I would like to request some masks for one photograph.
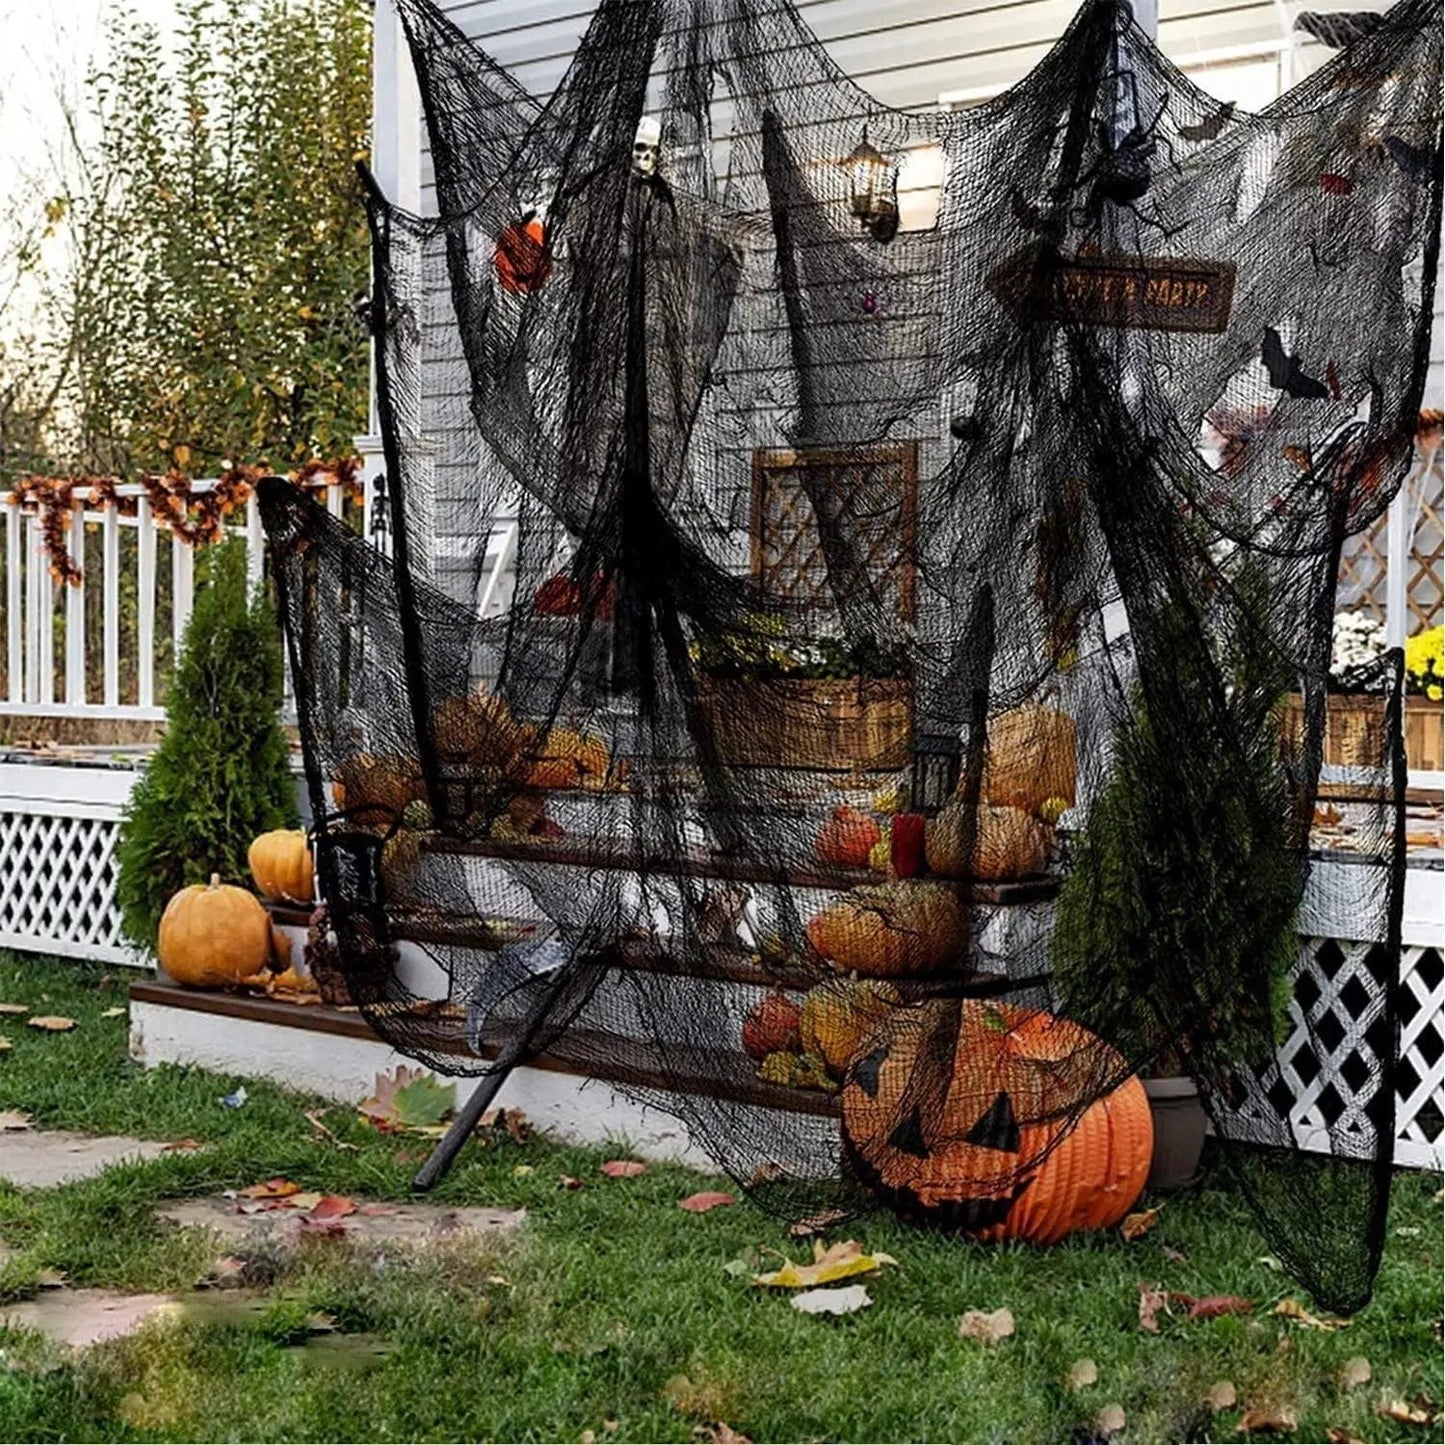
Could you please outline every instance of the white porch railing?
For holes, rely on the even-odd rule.
[[[146,490],[137,484],[116,487],[118,497],[134,502],[134,515],[126,515],[113,503],[92,509],[79,502],[73,506],[67,531],[68,550],[83,572],[79,584],[67,586],[55,582],[43,540],[41,518],[7,498],[0,507],[4,530],[4,686],[0,688],[0,715],[15,715],[160,721],[164,717],[164,686],[174,668],[192,608],[194,592],[194,549],[154,517]],[[264,569],[264,537],[255,496],[249,498],[242,521],[225,529],[245,539],[250,580],[259,582]],[[341,516],[345,500],[341,486],[326,485],[326,504],[333,515]],[[192,483],[192,493],[204,493],[217,485],[212,480]]]

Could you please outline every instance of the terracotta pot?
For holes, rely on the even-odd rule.
[[[1207,1118],[1195,1080],[1185,1077],[1147,1078],[1143,1080],[1153,1120],[1154,1138],[1152,1157],[1146,1187],[1151,1190],[1166,1192],[1182,1189],[1195,1181],[1205,1138]]]

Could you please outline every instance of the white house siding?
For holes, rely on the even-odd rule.
[[[842,70],[879,101],[894,108],[921,110],[976,102],[1013,84],[1039,62],[1076,12],[1074,0],[1017,0],[1007,4],[982,0],[801,0],[799,9]],[[1165,54],[1206,90],[1249,109],[1260,107],[1325,60],[1330,53],[1291,28],[1299,9],[1355,9],[1360,0],[1308,0],[1308,4],[1288,4],[1281,0],[1161,0],[1158,39]],[[539,99],[548,96],[562,78],[595,6],[584,0],[443,0],[441,9]],[[436,580],[461,597],[473,586],[469,562],[455,555],[466,542],[447,538],[445,521],[435,542]],[[442,516],[468,516],[468,476],[456,465],[439,474]],[[1442,405],[1444,284],[1437,288],[1433,363],[1426,405]],[[378,45],[378,99],[411,130],[417,111],[397,101],[397,84],[380,72],[385,46]],[[421,152],[414,203],[424,214],[435,210],[434,185],[419,126],[414,144]],[[387,25],[390,0],[377,0],[380,26]],[[428,386],[435,401],[451,410],[455,400]],[[378,139],[388,127],[388,116],[378,114]]]

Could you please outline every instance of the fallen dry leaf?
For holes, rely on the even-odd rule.
[[[1073,1362],[1065,1378],[1065,1387],[1072,1391],[1077,1391],[1094,1385],[1098,1379],[1098,1370],[1095,1361],[1089,1357]]]
[[[432,1073],[398,1064],[395,1069],[375,1075],[373,1094],[358,1104],[358,1112],[382,1132],[402,1132],[409,1129],[435,1127],[451,1112],[455,1104],[455,1085],[441,1085]]]
[[[334,1315],[321,1311],[315,1311],[308,1314],[304,1321],[305,1328],[312,1333],[328,1333],[335,1332],[338,1327],[337,1321]]]
[[[65,1016],[55,1015],[30,1016],[26,1021],[28,1026],[46,1032],[67,1032],[77,1027],[74,1019]]]
[[[68,1277],[65,1271],[50,1267],[43,1267],[34,1274],[34,1282],[39,1289],[60,1289],[65,1287]]]
[[[13,1046],[12,1041],[7,1037],[0,1035],[0,1052],[5,1052],[11,1050]]]
[[[709,1211],[714,1208],[735,1205],[738,1201],[728,1193],[704,1191],[687,1197],[679,1202],[679,1207],[689,1212],[701,1214]]]
[[[1100,1436],[1107,1437],[1125,1430],[1126,1416],[1122,1406],[1114,1404],[1104,1408],[1095,1419],[1095,1430]]]
[[[816,1287],[850,1277],[875,1273],[885,1264],[896,1265],[897,1261],[887,1254],[865,1254],[857,1240],[849,1240],[827,1247],[819,1240],[814,1240],[814,1259],[811,1264],[798,1265],[788,1259],[779,1270],[755,1275],[752,1280],[753,1285],[791,1289]]]
[[[752,1445],[751,1439],[743,1433],[736,1431],[725,1422],[718,1421],[708,1424],[695,1427],[693,1431],[694,1438],[704,1442],[708,1445]],[[614,1421],[610,1422],[604,1421],[604,1429],[609,1433],[615,1433],[618,1428],[618,1422]]]
[[[958,1330],[961,1337],[978,1340],[985,1343],[995,1343],[1014,1334],[1015,1322],[1011,1311],[1006,1307],[1001,1307],[989,1312],[969,1309],[960,1319]]]
[[[585,1183],[581,1178],[562,1174],[558,1179],[559,1187],[565,1190],[573,1191],[585,1188]]]
[[[1187,1262],[1187,1255],[1180,1251],[1166,1244],[1161,1244],[1160,1249],[1163,1256],[1168,1260],[1175,1263],[1183,1263]]]
[[[127,1011],[123,1006],[114,1006],[103,1011],[99,1016],[103,1020],[107,1020],[124,1016]]]
[[[534,1130],[524,1111],[518,1108],[494,1108],[484,1112],[478,1121],[477,1132],[487,1132],[502,1129],[514,1143],[519,1145],[527,1143]]]
[[[328,1194],[321,1197],[317,1203],[311,1208],[309,1217],[313,1220],[339,1219],[356,1212],[357,1206],[350,1197]]]
[[[602,1163],[599,1167],[599,1172],[610,1178],[627,1178],[636,1177],[646,1173],[648,1168],[646,1163],[636,1160],[612,1160]]]
[[[197,1282],[197,1287],[222,1289],[239,1287],[247,1268],[247,1261],[243,1258],[233,1255],[225,1255],[217,1258],[206,1275]]]
[[[822,1233],[848,1218],[846,1211],[836,1208],[829,1208],[790,1224],[789,1233],[792,1238],[805,1239]]]
[[[523,1164],[515,1166],[512,1172],[514,1178],[523,1178],[530,1177],[536,1173],[535,1166]]]
[[[22,1016],[30,1012],[29,1006],[12,1003],[0,1003],[0,1016]]]
[[[1347,1392],[1369,1382],[1372,1376],[1371,1366],[1364,1356],[1355,1356],[1347,1360],[1340,1369],[1337,1376],[1337,1382],[1340,1389]]]
[[[359,1217],[374,1217],[391,1215],[396,1212],[392,1207],[374,1203],[361,1206],[356,1211]]]
[[[1264,1432],[1291,1433],[1296,1429],[1298,1424],[1297,1416],[1293,1409],[1285,1406],[1268,1405],[1247,1408],[1238,1422],[1238,1430],[1243,1433]]]
[[[1216,1412],[1234,1408],[1237,1402],[1237,1393],[1234,1384],[1226,1379],[1214,1383],[1205,1394],[1203,1402],[1207,1408]]]
[[[1346,1319],[1328,1319],[1316,1317],[1295,1299],[1284,1299],[1277,1304],[1273,1313],[1305,1327],[1326,1331],[1333,1331],[1348,1327],[1350,1321]]]
[[[1422,1426],[1427,1426],[1437,1422],[1438,1417],[1437,1413],[1417,1397],[1414,1401],[1408,1402],[1401,1400],[1382,1401],[1375,1412],[1382,1417],[1390,1419],[1398,1423]]]
[[[1168,1294],[1155,1286],[1150,1287],[1140,1282],[1139,1287],[1138,1320],[1138,1328],[1143,1331],[1156,1334],[1160,1331],[1157,1316],[1161,1308],[1167,1312]]]
[[[298,1233],[303,1235],[339,1238],[344,1237],[348,1228],[340,1219],[334,1218],[315,1219],[308,1215],[301,1215],[297,1221]]]
[[[1363,1441],[1357,1436],[1344,1428],[1327,1426],[1327,1439],[1330,1445],[1364,1445]]]
[[[21,1111],[13,1110],[0,1111],[0,1132],[27,1131],[33,1129],[33,1123],[30,1115]]]
[[[847,1286],[815,1289],[792,1296],[791,1302],[792,1308],[807,1314],[827,1314],[838,1315],[852,1313],[871,1305],[872,1301],[864,1285]]]
[[[1120,1226],[1120,1232],[1125,1241],[1133,1242],[1147,1235],[1154,1227],[1157,1222],[1160,1211],[1157,1207],[1126,1215]]]
[[[201,1142],[189,1137],[167,1143],[162,1146],[161,1153],[169,1153],[194,1152],[204,1147]]]
[[[1215,1295],[1195,1299],[1188,1307],[1188,1319],[1208,1319],[1228,1315],[1245,1315],[1253,1313],[1254,1305],[1252,1301],[1243,1297],[1232,1295]]]
[[[291,1196],[277,1201],[279,1206],[303,1212],[310,1212],[323,1198],[321,1191],[303,1191]]]
[[[280,1199],[288,1198],[300,1192],[300,1187],[291,1181],[282,1177],[273,1178],[237,1191],[237,1197],[241,1199],[259,1200]]]
[[[304,1116],[312,1128],[339,1149],[345,1151],[356,1152],[358,1146],[341,1140],[324,1121],[323,1115],[325,1111],[321,1109],[306,1110]]]

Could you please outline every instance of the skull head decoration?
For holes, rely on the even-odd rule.
[[[651,179],[657,175],[661,161],[661,124],[655,117],[644,116],[640,119],[635,135],[632,152],[632,168],[635,175],[644,179]]]

